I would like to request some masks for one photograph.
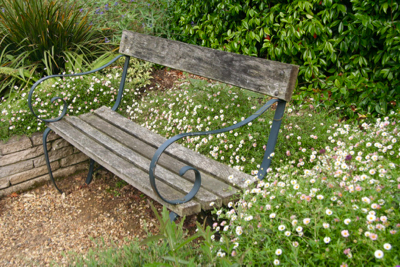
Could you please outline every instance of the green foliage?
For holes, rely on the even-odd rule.
[[[149,202],[149,206],[150,205],[159,222],[159,230],[160,234],[153,236],[151,236],[142,241],[141,244],[144,245],[161,239],[168,244],[169,251],[168,254],[162,257],[166,262],[170,262],[174,265],[171,266],[179,266],[180,264],[189,265],[194,265],[194,257],[189,261],[184,258],[192,253],[187,251],[189,243],[198,238],[201,235],[196,234],[186,238],[186,234],[183,230],[184,217],[178,225],[174,222],[170,222],[169,213],[165,206],[163,206],[162,216],[160,216],[155,208],[151,202]],[[159,263],[153,263],[148,266],[166,266],[165,264]]]
[[[51,103],[50,101],[53,97],[60,96],[68,102],[68,115],[77,115],[89,112],[104,105],[111,107],[114,105],[119,87],[124,59],[120,59],[115,65],[92,75],[64,78],[49,79],[36,89],[33,96],[32,100],[34,111],[43,118],[54,118],[60,115],[61,102]],[[37,120],[31,113],[28,107],[27,102],[28,89],[18,88],[17,91],[20,92],[14,99],[3,97],[0,102],[0,139],[6,139],[13,135],[28,135],[45,129],[45,124]],[[142,87],[150,84],[151,72],[152,64],[131,58],[124,91],[124,97],[120,105],[120,110],[126,110],[127,101],[124,99],[129,99],[129,105],[133,100],[137,101],[140,97]],[[105,55],[89,65],[94,68],[101,64],[102,66],[105,59],[108,63],[108,57],[113,57],[116,55]],[[70,66],[71,70],[77,70],[82,66],[77,62]]]
[[[189,237],[182,234],[182,223],[176,224],[169,222],[166,210],[158,218],[160,229],[159,235],[151,236],[141,243],[135,241],[122,249],[112,248],[105,251],[100,249],[77,259],[78,266],[108,265],[173,266],[269,266],[274,264],[304,266],[374,265],[393,266],[399,261],[399,195],[398,190],[400,181],[398,167],[400,163],[399,144],[399,113],[392,112],[385,118],[370,119],[368,123],[354,124],[337,123],[336,113],[327,113],[309,106],[305,109],[291,106],[286,111],[271,170],[263,182],[255,183],[238,196],[239,200],[214,211],[218,218],[212,226],[197,224],[197,235]],[[192,132],[225,127],[253,113],[265,100],[260,95],[233,87],[197,80],[181,83],[179,90],[151,92],[139,102],[127,103],[125,112],[152,131],[169,136],[184,132]],[[249,173],[255,174],[256,164],[260,162],[272,114],[265,114],[260,120],[226,135],[206,136],[207,140],[184,140],[183,144],[226,164],[230,164]],[[140,249],[140,244],[147,244],[145,248]],[[190,242],[193,238],[197,243]]]
[[[191,132],[209,131],[227,127],[243,120],[257,111],[268,99],[263,95],[234,87],[221,84],[209,84],[205,81],[192,79],[190,84],[182,84],[179,90],[175,90],[163,92],[154,92],[143,98],[141,102],[127,103],[127,113],[131,119],[150,129],[168,138],[180,133]],[[264,155],[270,129],[273,120],[274,110],[269,110],[263,115],[247,125],[232,131],[215,135],[191,137],[183,138],[182,145],[245,172],[253,174],[257,171]],[[299,106],[294,109],[288,107],[277,143],[272,166],[297,159],[304,159],[314,151],[323,148],[323,141],[330,134],[326,132],[329,123],[337,119],[333,116],[329,116],[326,111],[313,109],[303,110],[309,106]],[[309,128],[311,122],[317,125],[311,132]],[[310,162],[306,162],[307,167]]]
[[[88,18],[93,26],[98,29],[106,29],[111,31],[112,35],[110,39],[106,39],[106,41],[119,44],[123,29],[130,30],[152,35],[168,37],[170,36],[169,29],[170,29],[168,15],[174,4],[174,1],[168,0],[133,0],[113,1],[111,2],[107,0],[89,1],[79,0],[83,5],[83,9],[88,11]]]
[[[183,229],[184,218],[180,220],[180,223],[171,222],[169,218],[169,211],[164,207],[161,215],[159,214],[151,202],[148,202],[159,222],[159,235],[152,235],[149,232],[149,237],[142,241],[136,240],[129,245],[125,246],[121,249],[114,247],[105,249],[100,247],[90,251],[85,257],[79,255],[73,254],[69,257],[70,262],[74,262],[74,266],[100,266],[104,265],[111,266],[145,266],[149,267],[164,266],[195,266],[195,261],[200,259],[197,251],[193,246],[192,241],[198,238],[200,234],[188,236],[187,232]]]
[[[97,52],[104,52],[104,43],[101,32],[93,29],[89,24],[87,14],[83,13],[80,6],[74,1],[68,3],[58,0],[39,0],[35,1],[23,0],[0,0],[0,6],[2,10],[0,14],[0,40],[1,62],[2,67],[0,71],[1,75],[0,94],[6,89],[10,90],[12,86],[17,85],[23,88],[30,85],[40,77],[61,72],[65,67],[67,54],[71,56],[83,55],[89,61],[93,60]]]
[[[186,42],[237,53],[265,58],[300,65],[298,88],[293,98],[296,104],[312,97],[320,106],[343,108],[344,115],[351,117],[373,114],[386,114],[398,104],[400,89],[400,23],[399,19],[400,13],[398,2],[389,0],[371,1],[310,0],[304,1],[277,1],[247,0],[235,1],[229,0],[217,1],[213,0],[201,1],[182,0],[176,3],[173,14],[174,32],[178,34],[177,39]]]
[[[306,161],[314,161],[315,165],[311,168],[291,165],[281,165],[270,172],[266,178],[247,189],[236,203],[230,202],[227,208],[214,210],[220,221],[213,226],[221,237],[218,241],[216,234],[208,239],[213,248],[213,253],[244,265],[269,265],[320,266],[349,266],[353,265],[378,266],[395,266],[399,261],[399,223],[400,217],[398,195],[399,179],[398,130],[399,114],[392,114],[384,120],[378,119],[371,124],[363,123],[361,131],[359,127],[344,124],[328,125],[332,135],[329,140],[325,139],[326,149],[311,155]]]

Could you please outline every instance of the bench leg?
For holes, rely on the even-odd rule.
[[[270,133],[266,147],[266,150],[263,159],[262,163],[258,172],[257,176],[259,180],[263,180],[267,173],[267,171],[271,164],[272,160],[270,156],[274,151],[278,136],[286,104],[286,101],[280,100],[279,99],[276,109]]]
[[[170,221],[173,222],[179,217],[179,215],[171,211],[169,214]]]
[[[91,182],[93,177],[94,164],[96,162],[92,159],[90,159],[90,163],[89,170],[86,181],[86,183],[88,186]]]
[[[43,142],[44,154],[48,170],[50,178],[53,184],[57,190],[61,193],[63,193],[57,186],[54,179],[51,168],[50,163],[47,147],[47,138],[51,130],[52,129],[48,128],[44,131],[43,136]]]

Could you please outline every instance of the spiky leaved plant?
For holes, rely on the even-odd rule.
[[[92,29],[87,14],[76,1],[46,0],[0,0],[0,41],[0,53],[2,82],[0,82],[0,96],[3,90],[8,89],[15,84],[28,84],[38,77],[62,72],[65,65],[65,53],[77,53],[92,57],[104,48],[104,37],[100,31]]]

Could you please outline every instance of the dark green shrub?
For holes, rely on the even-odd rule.
[[[42,76],[61,72],[64,68],[66,53],[84,54],[89,57],[99,50],[99,41],[104,43],[104,39],[99,31],[94,31],[89,23],[87,16],[75,1],[71,1],[67,2],[59,0],[0,0],[0,37],[1,41],[0,46],[2,67],[0,70],[2,80],[0,84],[0,94],[3,89],[9,88],[15,84],[30,84],[34,80]]]
[[[94,1],[76,0],[85,5],[83,9],[88,11],[88,17],[94,28],[103,29],[109,29],[113,32],[110,41],[119,44],[123,29],[130,30],[137,32],[158,36],[169,37],[169,29],[170,29],[168,16],[174,4],[175,0],[124,0],[120,1],[98,0]]]
[[[346,115],[351,117],[370,114],[384,114],[398,104],[400,89],[399,73],[400,63],[400,14],[398,2],[390,0],[368,1],[315,0],[299,1],[228,0],[218,1],[214,0],[198,1],[184,0],[176,3],[173,15],[174,29],[178,40],[218,49],[300,65],[299,81],[297,91],[293,99],[298,102],[308,98],[314,98],[321,106],[345,107]]]

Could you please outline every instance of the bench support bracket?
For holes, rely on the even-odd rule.
[[[88,185],[91,183],[93,176],[94,165],[95,161],[92,159],[90,159],[90,162],[88,175],[85,182],[86,182],[87,186]]]
[[[54,179],[50,163],[47,146],[47,138],[51,130],[50,128],[46,128],[46,129],[43,134],[43,142],[44,154],[46,163],[50,178],[53,184],[57,190],[61,193],[63,193],[63,192],[61,189],[60,190],[56,184],[55,179]],[[89,185],[91,182],[93,177],[94,167],[95,161],[92,159],[90,159],[90,163],[89,170],[86,180],[86,184]],[[100,165],[96,170],[102,167]]]
[[[170,221],[173,222],[180,216],[174,212],[171,211],[169,214]]]
[[[47,138],[51,130],[50,128],[46,128],[46,129],[43,134],[43,144],[44,154],[48,170],[50,178],[53,184],[57,190],[61,193],[63,192],[57,187],[57,186],[54,179],[51,168],[48,152],[47,147]]]
[[[272,159],[271,155],[274,151],[276,145],[279,132],[286,105],[286,101],[282,100],[279,100],[276,109],[271,129],[265,151],[262,163],[259,170],[257,174],[257,176],[259,180],[263,180],[267,173],[272,161]]]

